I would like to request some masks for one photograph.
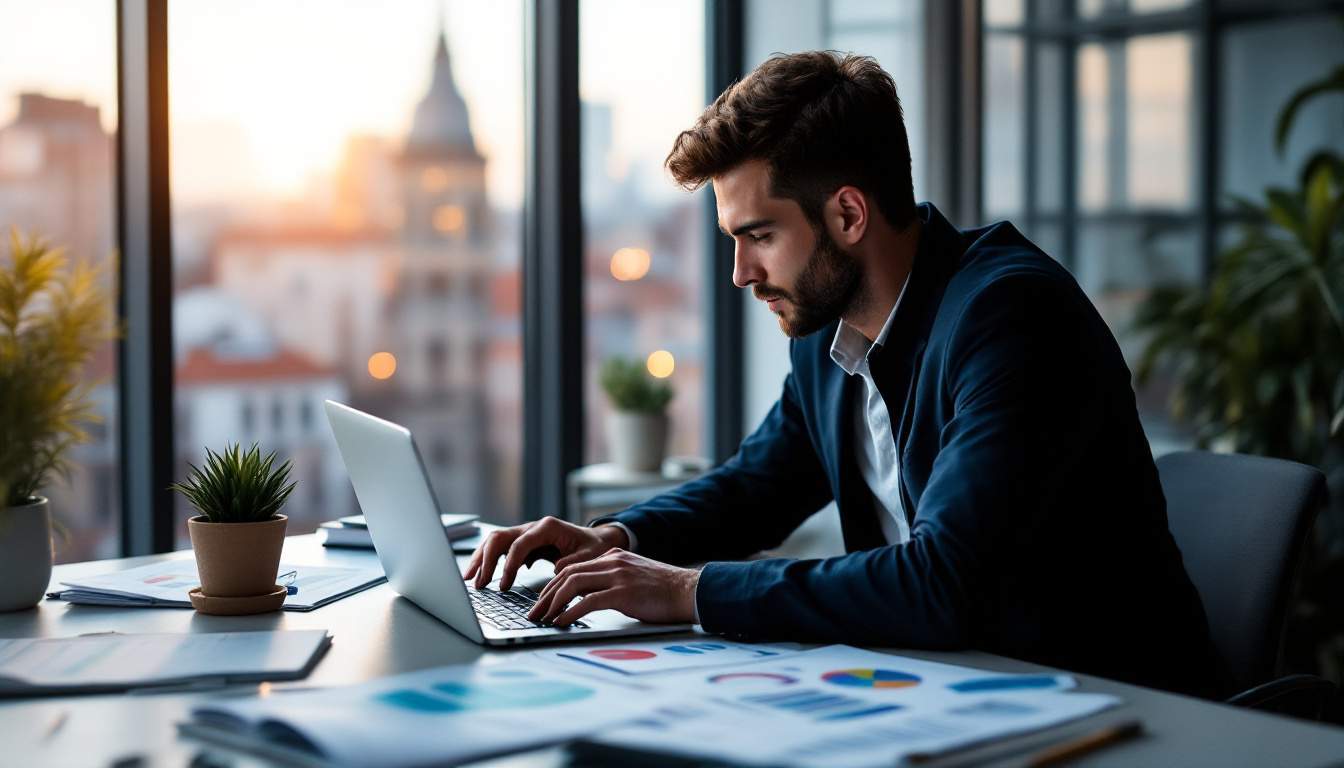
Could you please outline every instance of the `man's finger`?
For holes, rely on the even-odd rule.
[[[504,562],[500,587],[501,591],[506,591],[512,587],[517,572],[527,561],[527,557],[534,549],[550,544],[547,530],[539,526],[535,526],[513,541]]]
[[[528,614],[533,621],[543,622],[554,619],[576,597],[604,589],[614,583],[614,574],[606,571],[583,573],[572,575],[565,579],[563,584],[554,591],[544,606],[539,601]],[[538,618],[532,618],[534,613]]]
[[[475,549],[469,561],[468,566],[464,574],[464,579],[472,579],[480,565],[482,548],[485,544],[481,544]]]
[[[609,608],[618,608],[621,602],[620,593],[614,589],[608,589],[603,591],[591,593],[561,613],[551,622],[556,626],[567,626],[591,612]]]
[[[546,584],[539,595],[537,603],[539,605],[544,601],[548,600],[555,590],[562,586],[565,579],[577,574],[605,568],[608,564],[599,558],[567,566],[557,572],[555,576]]]
[[[480,590],[490,583],[499,557],[504,553],[517,535],[513,530],[494,531],[481,547],[483,552],[479,571],[476,575],[475,587]]]

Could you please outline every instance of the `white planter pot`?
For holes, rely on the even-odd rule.
[[[613,410],[607,416],[606,427],[610,460],[629,472],[659,472],[665,454],[669,429],[669,420],[666,413],[646,413],[617,411]]]
[[[53,561],[49,501],[45,498],[39,497],[30,504],[0,510],[0,612],[21,610],[33,607],[41,600],[50,582]]]

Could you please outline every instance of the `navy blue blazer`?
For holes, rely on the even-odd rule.
[[[703,628],[737,637],[949,649],[972,648],[1193,694],[1210,692],[1213,678],[1206,617],[1169,530],[1157,471],[1139,421],[1129,372],[1111,332],[1071,275],[1007,223],[959,232],[929,203],[918,207],[924,225],[908,286],[887,342],[869,357],[873,377],[891,415],[910,539],[899,546],[885,544],[871,494],[854,461],[852,408],[863,381],[847,375],[828,357],[837,324],[790,343],[792,369],[778,402],[732,458],[706,475],[614,516],[636,534],[640,553],[667,562],[705,562],[696,599]],[[780,544],[802,521],[832,500],[838,503],[847,555],[823,559],[731,562]]]

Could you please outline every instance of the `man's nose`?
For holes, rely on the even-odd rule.
[[[734,258],[733,284],[741,289],[763,281],[763,274],[758,263],[748,255],[744,254],[739,244],[735,249]]]

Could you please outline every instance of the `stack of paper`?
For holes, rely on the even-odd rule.
[[[50,593],[46,597],[82,604],[128,607],[191,607],[187,593],[200,585],[194,558],[183,558],[90,577],[61,581],[65,589]],[[385,581],[385,574],[378,568],[345,568],[280,564],[279,573],[296,572],[293,581],[286,580],[296,590],[287,596],[283,608],[292,611],[309,611]]]
[[[324,546],[333,547],[374,548],[373,542],[363,515],[353,515],[322,523],[317,530],[318,539]],[[478,515],[462,514],[441,514],[441,519],[447,539],[454,540],[475,537],[478,533]]]
[[[155,686],[206,683],[223,684],[300,679],[307,676],[331,642],[326,630],[277,631],[170,634],[130,634],[104,633],[64,638],[12,639],[0,640],[0,697],[103,692]]]
[[[581,737],[629,749],[710,757],[744,764],[853,767],[890,766],[1069,722],[1118,704],[1116,697],[1072,692],[1075,682],[1069,675],[1009,675],[838,646],[801,650],[796,646],[757,646],[707,638],[573,647],[539,652],[528,658],[508,657],[507,664],[445,667],[346,688],[244,701],[230,700],[196,708],[184,731],[269,753],[351,765],[449,764]]]
[[[502,666],[454,666],[409,673],[366,684],[329,690],[286,693],[248,700],[223,700],[193,709],[193,721],[181,726],[183,733],[285,758],[315,758],[326,764],[369,766],[405,766],[450,764],[555,743],[605,729],[653,709],[638,690],[607,682],[588,680],[535,662]]]

